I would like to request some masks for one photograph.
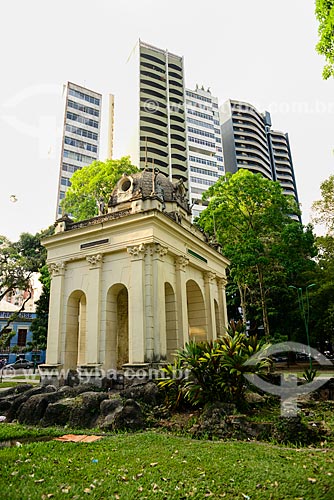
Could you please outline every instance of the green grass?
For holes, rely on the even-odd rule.
[[[114,499],[196,499],[213,498],[261,500],[265,499],[282,500],[311,499],[332,500],[334,487],[334,450],[319,450],[308,448],[296,449],[258,443],[210,441],[200,441],[149,431],[141,433],[109,435],[92,444],[49,441],[26,444],[20,447],[5,448],[1,450],[1,460],[0,499],[72,499],[93,498],[101,500]],[[20,427],[1,423],[2,437],[7,431],[13,438]],[[48,429],[38,430],[45,433]]]

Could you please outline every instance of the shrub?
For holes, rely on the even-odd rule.
[[[240,326],[233,323],[225,334],[216,340],[209,342],[188,342],[183,349],[177,351],[174,364],[169,364],[163,369],[166,377],[158,382],[159,387],[165,390],[166,398],[165,402],[169,406],[176,407],[188,402],[192,406],[202,405],[219,401],[233,403],[240,407],[244,401],[244,394],[246,387],[245,373],[252,373],[261,374],[268,373],[272,361],[267,358],[262,358],[254,365],[245,365],[246,361],[260,350],[261,345],[256,336],[248,336],[242,331]]]

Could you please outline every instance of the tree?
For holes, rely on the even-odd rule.
[[[0,237],[0,301],[8,294],[16,290],[28,291],[28,294],[19,309],[10,316],[0,332],[0,345],[4,347],[9,343],[12,333],[8,327],[18,317],[20,312],[24,310],[26,302],[31,298],[30,281],[33,273],[38,272],[41,267],[45,264],[46,255],[46,251],[41,243],[41,239],[45,236],[52,234],[54,228],[52,227],[34,235],[27,233],[22,233],[18,242],[13,243],[4,236]]]
[[[45,264],[40,270],[40,277],[39,279],[42,284],[42,291],[41,295],[39,299],[36,303],[36,318],[32,321],[30,329],[33,334],[32,342],[28,343],[29,350],[37,349],[36,350],[42,349],[42,350],[46,349],[47,341],[48,324],[49,310],[50,288],[51,284],[51,278],[48,269]]]
[[[319,38],[316,48],[319,54],[324,55],[327,63],[324,67],[323,72],[323,78],[326,79],[334,75],[334,0],[316,0],[315,14],[319,24],[318,30]]]
[[[130,157],[123,157],[118,160],[95,161],[91,164],[75,172],[71,179],[71,185],[67,191],[64,199],[61,204],[63,211],[70,214],[74,220],[84,220],[98,215],[99,211],[99,205],[106,205],[109,197],[113,188],[124,173],[128,175],[139,171],[137,167],[131,164]]]
[[[334,234],[334,174],[321,183],[320,187],[322,199],[314,202],[312,206],[313,215],[312,219],[315,223],[319,223],[324,224],[327,229],[329,233]]]
[[[298,260],[309,262],[314,252],[312,246],[312,235],[305,234],[301,224],[290,217],[294,214],[298,216],[299,210],[293,198],[283,194],[280,184],[269,180],[258,174],[253,174],[242,168],[234,175],[228,174],[220,179],[204,194],[204,198],[209,200],[209,205],[202,213],[196,222],[205,232],[215,236],[222,247],[223,254],[231,260],[230,278],[238,287],[244,322],[247,312],[251,310],[254,317],[260,311],[266,338],[270,335],[269,315],[270,297],[276,289],[287,286],[289,280],[293,279],[293,264],[297,273],[303,265]]]

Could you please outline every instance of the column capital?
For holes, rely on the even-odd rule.
[[[64,276],[66,268],[66,264],[65,261],[59,261],[57,262],[53,262],[48,264],[48,268],[49,272],[52,277],[59,276]]]
[[[93,269],[100,268],[102,264],[103,260],[103,257],[101,253],[97,253],[99,254],[95,254],[87,256],[86,255],[86,259],[89,264],[89,269]]]
[[[168,252],[168,247],[164,246],[159,243],[154,243],[149,246],[150,252],[150,254],[154,257],[158,257],[162,259],[163,259]]]
[[[205,282],[212,283],[215,281],[216,277],[216,273],[209,271],[210,272],[205,272],[204,274],[204,278]]]
[[[176,269],[181,271],[185,271],[189,263],[189,258],[181,255],[175,258],[175,263]]]
[[[228,281],[226,277],[217,277],[217,283],[221,286],[223,287],[221,288],[225,288],[226,284],[227,286]]]
[[[138,260],[142,259],[145,255],[146,251],[146,245],[143,243],[139,243],[141,244],[130,246],[128,246],[127,249],[128,254],[132,257],[132,260]]]

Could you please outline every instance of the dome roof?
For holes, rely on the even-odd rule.
[[[108,205],[110,208],[120,203],[139,199],[158,198],[165,203],[172,202],[176,202],[188,212],[190,212],[190,210],[186,194],[186,189],[182,181],[175,183],[171,182],[167,176],[162,173],[157,169],[153,170],[146,170],[133,174],[128,175],[124,174],[112,192]]]

